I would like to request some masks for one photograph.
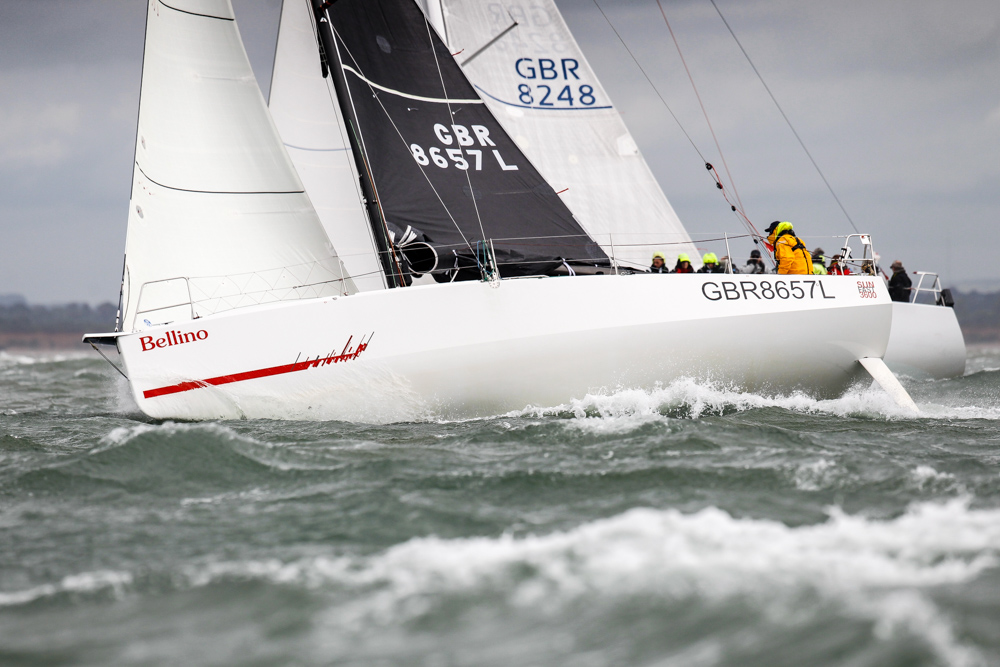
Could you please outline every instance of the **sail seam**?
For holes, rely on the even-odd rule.
[[[227,21],[235,21],[235,18],[222,17],[213,15],[203,14],[177,8],[167,4],[162,0],[158,0],[160,4],[167,8],[177,12],[195,16]]]
[[[287,148],[291,148],[293,149],[314,152],[344,152],[349,150],[349,148],[312,148],[294,145],[292,144],[284,143],[283,145]]]
[[[186,192],[204,194],[231,194],[235,195],[248,194],[303,194],[305,190],[285,191],[220,191],[198,190],[171,186],[158,182],[147,175],[137,161],[135,166],[145,178],[157,186],[172,190]]]
[[[433,98],[415,95],[407,93],[386,87],[372,81],[364,76],[347,64],[343,64],[342,68],[346,71],[350,72],[365,82],[370,86],[395,95],[418,101],[449,104],[453,103],[474,104],[484,104],[483,100],[479,99],[447,99]]]

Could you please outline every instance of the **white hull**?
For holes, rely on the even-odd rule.
[[[898,374],[920,379],[940,379],[960,376],[965,372],[966,352],[964,338],[953,309],[940,306],[899,302],[894,302],[892,306],[893,320],[889,341],[884,359],[892,371]]]
[[[696,275],[606,276],[508,280],[495,289],[479,281],[426,286],[251,307],[119,336],[118,344],[138,407],[150,417],[193,419],[238,418],[327,419],[378,422],[424,418],[430,415],[453,418],[493,415],[531,405],[552,406],[589,393],[627,388],[651,388],[684,376],[727,383],[749,391],[780,392],[802,390],[818,396],[834,396],[865,375],[857,359],[884,355],[891,325],[892,306],[882,282],[839,277],[804,277],[794,282],[782,276]]]

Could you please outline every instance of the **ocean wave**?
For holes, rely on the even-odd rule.
[[[54,363],[60,363],[72,361],[89,360],[93,360],[93,355],[87,352],[68,352],[11,353],[7,351],[0,351],[0,368],[16,366],[27,366],[39,364]]]
[[[941,395],[925,400],[917,399],[920,414],[916,416],[908,410],[897,405],[887,393],[877,387],[853,388],[834,399],[817,399],[800,392],[784,395],[770,395],[746,392],[724,385],[687,378],[683,378],[651,390],[625,389],[614,392],[589,394],[582,398],[552,407],[531,406],[502,415],[508,418],[525,417],[530,418],[559,417],[577,420],[576,427],[613,430],[625,430],[636,423],[621,421],[625,419],[655,420],[659,418],[699,419],[708,416],[721,416],[754,410],[777,408],[791,412],[894,421],[929,419],[999,419],[1000,411],[994,391],[984,396],[984,405],[951,405],[940,402]]]
[[[837,607],[840,614],[870,622],[877,639],[915,636],[928,643],[948,665],[974,665],[982,658],[956,637],[952,619],[930,596],[931,588],[968,582],[1000,563],[1000,509],[972,509],[967,498],[948,502],[915,504],[894,520],[874,520],[832,508],[825,523],[795,527],[769,520],[738,518],[713,507],[689,515],[675,510],[636,509],[561,532],[539,535],[446,539],[434,537],[415,538],[368,557],[324,555],[294,560],[226,561],[190,564],[166,578],[180,590],[249,580],[325,591],[333,595],[323,619],[341,628],[372,628],[372,624],[401,623],[426,613],[435,605],[463,599],[491,599],[491,604],[550,613],[564,612],[585,599],[604,606],[649,599],[667,605],[695,602],[710,605],[750,604],[770,618],[789,623],[816,604]],[[134,588],[133,577],[126,573],[84,573],[55,584],[0,594],[0,605],[20,605],[72,591],[100,591],[120,597]]]
[[[114,428],[90,451],[20,473],[15,484],[25,492],[64,493],[68,488],[78,494],[87,490],[102,494],[109,488],[124,489],[134,493],[164,497],[204,496],[254,486],[271,480],[274,474],[288,468],[282,463],[280,451],[272,455],[270,446],[238,433],[230,427],[215,423],[166,423],[157,425],[141,423]]]
[[[799,528],[768,520],[738,519],[714,507],[690,515],[674,510],[637,509],[567,531],[538,536],[458,539],[419,538],[367,559],[319,558],[292,563],[220,563],[199,571],[200,584],[222,577],[265,577],[277,583],[316,586],[332,584],[370,590],[369,596],[340,610],[338,622],[358,625],[423,614],[433,597],[499,597],[512,607],[557,612],[584,598],[607,602],[643,599],[723,605],[747,600],[770,616],[796,617],[811,592],[843,609],[842,613],[870,621],[878,638],[913,636],[924,639],[948,665],[973,665],[983,662],[977,652],[957,639],[951,619],[924,593],[926,588],[966,582],[1000,562],[1000,510],[971,510],[966,499],[942,504],[920,503],[895,520],[877,521],[831,509],[828,522]]]
[[[19,591],[7,592],[0,592],[0,608],[19,606],[59,597],[72,596],[85,599],[108,598],[121,599],[133,583],[133,576],[130,572],[106,571],[85,572],[64,577],[57,583],[45,584]]]

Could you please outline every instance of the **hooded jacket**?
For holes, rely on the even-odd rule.
[[[812,257],[806,246],[794,235],[792,223],[788,222],[781,222],[774,230],[768,238],[768,243],[773,245],[775,258],[778,265],[778,274],[791,275],[811,275],[813,272]]]

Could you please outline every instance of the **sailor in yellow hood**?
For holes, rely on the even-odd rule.
[[[777,274],[792,275],[812,275],[812,257],[805,245],[794,234],[793,225],[789,222],[774,221],[766,230],[768,234],[767,243],[773,247],[775,260],[778,266]]]

